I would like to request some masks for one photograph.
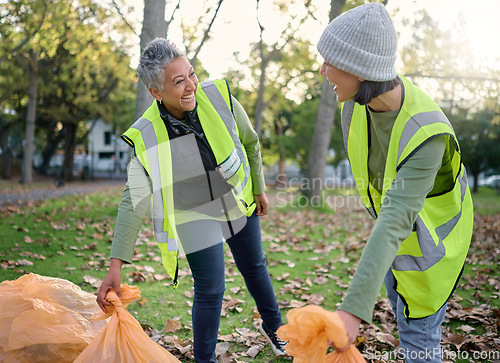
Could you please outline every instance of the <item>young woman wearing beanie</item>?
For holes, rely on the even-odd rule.
[[[398,325],[400,344],[399,356],[410,362],[441,362],[440,345],[441,327],[445,314],[447,301],[460,278],[471,239],[473,224],[473,209],[465,169],[461,161],[461,152],[451,124],[439,107],[431,98],[401,75],[394,68],[397,46],[397,36],[391,20],[384,6],[379,3],[370,3],[355,8],[334,19],[326,28],[320,38],[317,48],[324,60],[321,71],[334,87],[338,100],[342,105],[342,127],[345,145],[357,187],[363,203],[376,222],[364,250],[358,267],[338,312],[344,322],[351,342],[355,339],[361,321],[371,322],[373,310],[383,281]]]

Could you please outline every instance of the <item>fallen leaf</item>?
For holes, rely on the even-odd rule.
[[[140,306],[144,306],[148,301],[146,298],[142,297],[141,299],[136,301]]]
[[[466,325],[463,325],[457,328],[458,329],[464,331],[466,333],[476,332],[475,331],[477,330],[474,327]]]
[[[218,358],[218,363],[230,363],[237,362],[236,357],[237,359],[237,355],[229,353],[230,352],[223,352]]]
[[[229,343],[227,342],[221,342],[223,343],[218,343],[216,344],[215,353],[218,358],[221,354],[222,354],[227,352],[229,348]]]
[[[464,336],[460,334],[450,333],[449,335],[448,333],[447,340],[450,342],[456,345],[457,345],[461,344],[464,340]]]
[[[255,358],[260,351],[261,350],[260,346],[256,345],[250,347],[245,354],[250,357],[253,358]]]
[[[313,282],[316,284],[320,285],[324,284],[328,282],[328,279],[326,277],[322,276],[319,276],[315,278]]]
[[[163,331],[167,333],[174,332],[181,329],[182,328],[182,324],[179,321],[175,320],[166,320],[166,323],[164,327]]]
[[[229,289],[233,294],[237,294],[241,289],[240,287],[233,287]]]
[[[297,300],[293,300],[293,298],[290,303],[290,307],[293,308],[298,308],[303,307],[308,304],[306,302],[302,302]]]
[[[85,282],[86,282],[91,285],[91,286],[95,288],[99,288],[102,282],[103,281],[95,277],[89,275],[85,275],[83,278]]]
[[[142,282],[146,281],[146,276],[140,272],[139,271],[135,271],[130,273],[126,276],[128,276],[130,281],[134,283],[138,282]]]
[[[230,311],[235,311],[240,312],[243,310],[238,306],[243,303],[244,305],[245,301],[239,299],[233,298],[228,301],[224,302],[222,306],[221,316],[227,316],[227,312]]]
[[[153,276],[155,280],[160,281],[164,280],[165,279],[169,278],[168,274],[154,274]]]
[[[21,260],[18,260],[17,263],[18,265],[23,266],[33,266],[33,262],[29,261],[25,259]]]
[[[378,332],[376,335],[376,338],[379,342],[386,343],[392,347],[394,348],[395,347],[399,346],[399,340],[392,335],[393,334],[386,333],[382,333]]]

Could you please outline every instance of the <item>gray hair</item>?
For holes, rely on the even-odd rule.
[[[137,74],[139,78],[147,88],[151,87],[163,91],[164,69],[167,66],[175,59],[182,56],[185,56],[184,52],[178,49],[175,44],[164,38],[156,38],[149,42],[141,54],[137,70]]]

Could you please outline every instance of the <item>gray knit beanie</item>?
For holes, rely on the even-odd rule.
[[[317,46],[319,53],[328,63],[341,70],[366,80],[373,81],[388,81],[396,78],[397,74],[394,67],[397,48],[397,36],[391,19],[384,6],[380,3],[369,3],[350,10],[336,17],[326,28],[322,34]]]

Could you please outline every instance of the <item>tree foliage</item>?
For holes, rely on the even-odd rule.
[[[469,173],[474,179],[474,190],[477,190],[477,182],[480,173],[498,169],[500,156],[498,120],[500,113],[498,106],[500,99],[500,73],[497,64],[480,63],[471,49],[470,41],[459,32],[459,28],[444,31],[439,28],[437,22],[428,15],[426,11],[422,9],[413,22],[405,21],[411,36],[402,50],[403,70],[405,74],[435,98],[447,115],[454,128],[460,143],[464,163]]]
[[[1,69],[14,70],[2,77],[0,81],[7,87],[0,101],[3,110],[14,110],[20,121],[30,105],[36,104],[36,134],[39,140],[46,140],[45,144],[39,144],[46,150],[50,147],[54,153],[56,149],[50,142],[60,142],[61,138],[56,135],[63,135],[65,156],[63,175],[66,179],[71,177],[73,155],[78,133],[84,136],[88,120],[99,118],[111,123],[114,118],[128,112],[128,105],[133,99],[132,91],[135,78],[129,66],[130,60],[120,45],[109,37],[111,30],[107,21],[113,15],[99,5],[96,1],[84,0],[67,2],[62,0],[38,1],[19,0],[0,5],[3,18],[1,30],[2,40],[9,39],[2,44],[0,57],[5,60],[0,64]],[[26,73],[24,63],[36,68],[36,97],[28,97]],[[19,29],[27,29],[24,33],[15,31]]]
[[[218,15],[223,0],[215,0],[213,1],[207,1],[202,3],[203,9],[200,13],[201,15],[193,22],[185,23],[182,17],[180,20],[180,27],[182,34],[182,41],[187,57],[193,65],[196,70],[198,77],[203,79],[206,72],[203,68],[198,56],[202,48],[210,38],[210,33],[213,25]],[[172,1],[173,8],[164,0],[145,0],[144,14],[142,22],[143,26],[141,33],[140,52],[146,47],[147,43],[157,37],[163,37],[168,39],[172,39],[170,33],[171,25],[176,15],[184,3],[180,0]],[[134,119],[138,119],[151,104],[153,99],[146,87],[140,82],[138,82],[137,89],[137,99]],[[180,42],[177,46],[182,49]],[[164,20],[166,15],[168,15],[168,19]]]
[[[455,129],[461,147],[463,160],[468,172],[473,178],[474,182],[473,187],[474,192],[478,192],[478,178],[480,173],[485,172],[500,172],[500,110],[492,108],[484,108],[470,114],[467,109],[460,109],[453,117]]]
[[[290,138],[290,134],[295,126],[292,116],[298,105],[310,96],[311,90],[317,88],[317,73],[319,69],[315,59],[315,55],[312,44],[299,35],[302,27],[309,21],[313,20],[316,9],[310,1],[304,2],[286,2],[276,1],[272,2],[273,10],[280,15],[281,24],[276,23],[272,18],[266,17],[265,6],[261,7],[261,1],[256,1],[257,21],[260,31],[259,41],[251,45],[250,58],[238,61],[245,69],[230,70],[226,73],[226,77],[230,83],[233,93],[242,104],[254,123],[254,127],[261,139],[264,163],[268,165],[279,164],[279,175],[284,177],[284,166],[285,160],[294,160],[297,150]]]

